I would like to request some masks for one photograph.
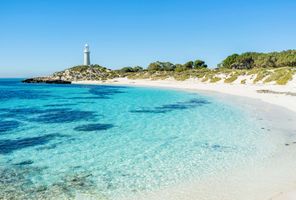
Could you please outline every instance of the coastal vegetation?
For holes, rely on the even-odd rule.
[[[291,80],[292,80],[296,70],[296,50],[287,50],[287,51],[267,53],[262,53],[250,52],[239,54],[234,54],[229,56],[220,63],[217,68],[213,69],[207,68],[207,64],[203,60],[189,61],[184,64],[175,64],[168,62],[154,62],[149,65],[146,70],[142,70],[135,73],[128,72],[122,75],[132,79],[147,79],[149,78],[153,80],[162,79],[173,78],[177,80],[185,80],[190,78],[199,79],[203,82],[215,83],[221,81],[225,83],[232,83],[238,80],[242,84],[247,84],[247,78],[254,84],[259,83],[275,83],[281,85],[285,85]]]
[[[188,61],[183,64],[157,61],[149,64],[146,68],[139,66],[132,67],[128,66],[117,70],[112,70],[99,65],[93,65],[89,66],[81,65],[70,68],[60,72],[55,73],[51,76],[44,79],[49,79],[68,81],[81,81],[90,80],[105,81],[109,79],[120,78],[126,77],[130,79],[146,79],[157,80],[174,79],[179,81],[183,81],[189,79],[196,79],[202,82],[216,83],[220,82],[227,83],[252,84],[274,84],[285,85],[291,80],[296,73],[296,50],[287,50],[287,51],[267,53],[262,53],[250,52],[239,54],[233,54],[224,59],[218,66],[217,68],[208,68],[208,65],[202,60],[198,59],[194,61]]]
[[[176,80],[182,81],[190,78],[194,79],[198,79],[203,82],[218,83],[216,82],[232,83],[238,80],[240,84],[247,84],[247,79],[251,80],[248,83],[254,84],[259,83],[275,83],[280,85],[284,85],[288,83],[293,77],[296,73],[296,67],[282,67],[280,68],[259,68],[255,70],[229,69],[220,68],[214,69],[209,69],[207,68],[203,69],[199,69],[185,70],[180,72],[176,71],[156,71],[152,72],[147,70],[135,73],[126,73],[120,74],[120,77],[126,77],[130,79],[141,79],[162,80],[172,78]]]
[[[290,67],[296,67],[296,50],[289,50],[280,52],[265,53],[249,52],[241,54],[233,54],[229,56],[224,60],[222,62],[219,66],[220,67],[232,69],[243,69],[264,68],[269,68]]]
[[[173,71],[180,72],[188,70],[197,69],[207,68],[207,66],[204,61],[200,60],[196,60],[194,61],[189,61],[184,64],[174,64],[170,62],[162,62],[158,61],[156,62],[150,63],[147,69],[147,71],[153,72],[158,71]]]

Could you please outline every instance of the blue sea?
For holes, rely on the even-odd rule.
[[[165,89],[119,86],[23,84],[20,79],[0,79],[0,199],[71,199],[76,198],[78,194],[87,194],[97,199],[119,199],[127,195],[156,190],[191,180],[203,180],[225,170],[231,170],[249,162],[255,162],[260,156],[268,151],[268,145],[265,141],[267,136],[262,128],[261,124],[238,106],[224,102],[215,97],[189,92]]]

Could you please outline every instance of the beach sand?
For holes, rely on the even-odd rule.
[[[148,200],[190,200],[194,199],[203,200],[281,200],[296,200],[296,161],[295,157],[296,153],[296,83],[295,79],[284,86],[269,84],[247,84],[203,83],[197,80],[190,79],[185,81],[165,80],[132,80],[125,78],[118,78],[106,81],[86,81],[74,82],[74,84],[98,84],[139,86],[171,88],[176,89],[194,91],[211,95],[242,106],[256,113],[256,117],[260,116],[264,119],[266,124],[270,124],[269,128],[272,130],[273,134],[286,134],[287,138],[269,158],[259,163],[250,164],[248,169],[236,171],[232,171],[231,174],[226,173],[215,176],[214,180],[209,180],[196,182],[182,183],[173,187],[164,188],[159,191],[148,192],[137,196],[131,196],[126,199]],[[272,93],[259,93],[258,90],[265,90],[272,91]]]

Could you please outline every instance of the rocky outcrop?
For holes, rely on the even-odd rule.
[[[118,76],[115,71],[102,67],[98,65],[93,65],[91,66],[78,66],[67,69],[63,71],[54,73],[52,76],[53,79],[58,79],[68,81],[76,81],[95,80],[105,80],[114,78]]]
[[[32,78],[23,80],[22,82],[25,83],[40,83],[55,84],[71,84],[71,81],[67,81],[59,79],[54,79],[51,77],[38,77],[36,78]]]
[[[96,80],[105,80],[114,78],[119,76],[116,72],[98,65],[85,66],[81,65],[83,66],[76,66],[65,70],[60,72],[57,72],[50,76],[46,77],[39,77],[27,79],[22,81],[22,82],[27,83],[38,83],[59,84],[71,84],[71,82],[75,81]]]

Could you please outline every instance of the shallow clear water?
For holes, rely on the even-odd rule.
[[[241,166],[255,159],[257,155],[267,154],[270,147],[266,141],[266,135],[262,131],[260,125],[239,108],[222,102],[217,99],[193,93],[162,89],[118,86],[59,85],[23,84],[16,79],[0,79],[0,196],[24,199],[44,198],[51,199],[58,197],[72,198],[79,193],[87,193],[100,198],[119,198],[127,194],[158,189],[192,179],[196,180],[205,178],[225,170]]]

